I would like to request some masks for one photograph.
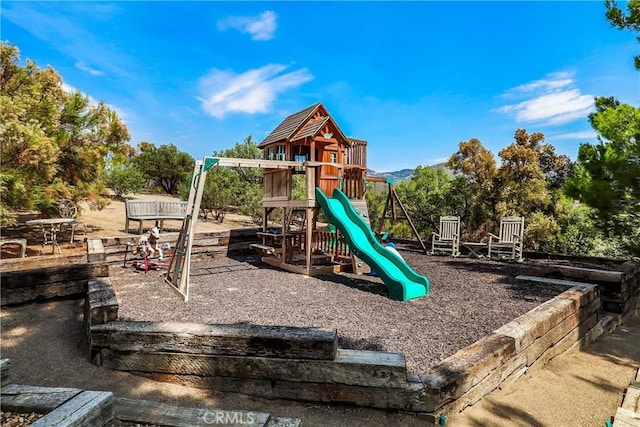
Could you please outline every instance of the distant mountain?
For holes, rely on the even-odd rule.
[[[374,170],[367,169],[367,176],[383,177],[385,178],[390,177],[396,184],[405,180],[409,179],[413,173],[414,169],[403,169],[398,171],[390,172],[378,172]],[[444,162],[439,164],[429,166],[432,168],[442,168],[451,176],[455,175],[450,169],[446,168]]]
[[[367,169],[367,175],[370,176],[381,177],[385,178],[390,177],[393,181],[393,183],[397,183],[407,179],[413,174],[414,169],[404,169],[399,171],[391,172],[378,172],[374,170]]]

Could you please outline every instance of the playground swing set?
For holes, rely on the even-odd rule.
[[[362,274],[374,269],[387,287],[390,298],[403,301],[428,295],[430,291],[429,280],[412,270],[397,253],[384,247],[378,240],[369,223],[367,207],[364,196],[367,182],[380,179],[366,176],[366,141],[346,137],[321,103],[317,103],[284,119],[258,146],[264,152],[264,159],[251,159],[208,157],[197,161],[191,178],[187,210],[174,252],[169,262],[165,281],[187,301],[189,296],[190,254],[207,172],[212,167],[255,167],[263,169],[263,218],[262,231],[258,232],[261,242],[250,246],[260,254],[264,263],[289,271],[309,276],[346,271]],[[399,204],[423,248],[425,248],[388,179],[389,197],[387,204],[392,211],[392,219],[396,220],[395,203]],[[292,198],[293,174],[304,174],[306,197],[300,201]],[[280,211],[279,226],[275,227],[269,217],[276,210]],[[321,209],[329,224],[321,224],[318,219]]]

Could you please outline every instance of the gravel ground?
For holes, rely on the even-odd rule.
[[[17,427],[28,426],[44,416],[43,414],[33,413],[21,413],[5,411],[0,411],[0,426],[7,427]]]
[[[220,257],[194,261],[192,265],[189,302],[185,303],[162,281],[162,271],[137,272],[131,267],[123,268],[121,264],[111,266],[110,273],[120,304],[119,317],[124,320],[179,321],[202,323],[281,325],[337,329],[341,348],[373,350],[405,353],[409,372],[420,372],[553,297],[563,290],[559,288],[517,284],[514,279],[519,270],[519,265],[485,260],[429,256],[400,248],[401,255],[419,273],[428,277],[431,284],[431,296],[406,302],[392,301],[386,295],[386,288],[378,277],[347,274],[327,275],[309,278],[270,267],[253,255],[235,258]]]

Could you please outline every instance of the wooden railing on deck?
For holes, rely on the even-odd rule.
[[[351,254],[349,247],[341,235],[339,231],[332,233],[328,231],[316,231],[313,235],[313,251],[319,250],[332,255],[336,258],[349,258]]]
[[[364,184],[364,178],[365,170],[357,167],[354,168],[348,168],[344,169],[343,176],[343,187],[342,189],[345,193],[350,199],[363,199],[365,189]]]

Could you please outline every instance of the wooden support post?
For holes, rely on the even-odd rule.
[[[311,276],[312,260],[312,246],[313,232],[316,228],[316,217],[313,213],[316,204],[315,197],[315,186],[316,168],[307,166],[305,169],[306,171],[306,187],[308,206],[306,209],[306,224],[305,247],[305,255],[306,275]]]

